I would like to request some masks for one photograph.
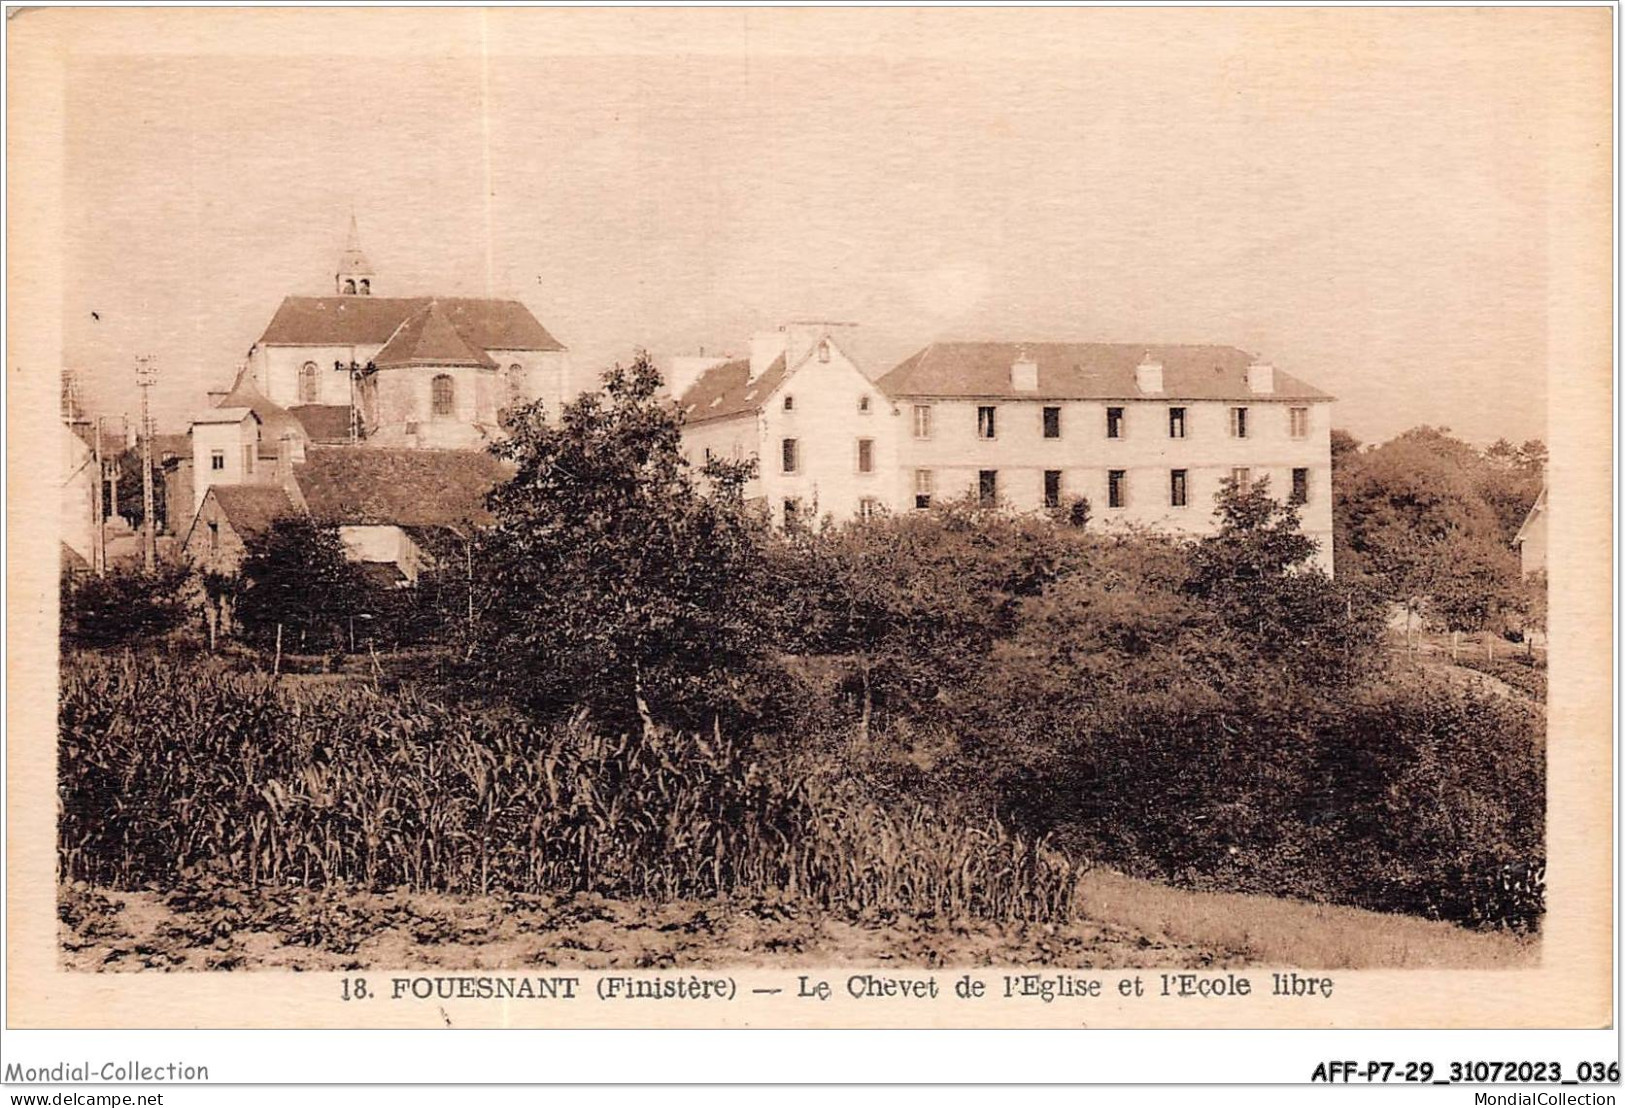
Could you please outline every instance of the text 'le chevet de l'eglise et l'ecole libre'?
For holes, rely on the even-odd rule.
[[[867,363],[856,324],[794,321],[753,336],[737,356],[675,355],[659,367],[683,420],[683,449],[695,466],[712,458],[758,461],[745,492],[781,526],[912,510],[963,497],[1035,512],[1086,497],[1094,526],[1136,525],[1198,537],[1215,531],[1214,498],[1224,482],[1269,479],[1271,488],[1298,506],[1304,534],[1318,541],[1320,565],[1331,570],[1330,395],[1247,352],[1228,346],[990,340],[933,342],[892,367]],[[212,393],[185,435],[160,436],[170,539],[188,561],[206,571],[232,573],[248,539],[280,516],[300,510],[337,524],[348,552],[379,575],[406,585],[462,544],[463,530],[484,520],[484,495],[504,474],[488,450],[510,405],[539,400],[551,419],[571,400],[569,350],[520,301],[511,299],[392,295],[363,250],[353,217],[328,296],[286,296],[226,390]],[[90,540],[68,524],[63,545],[88,561]]]

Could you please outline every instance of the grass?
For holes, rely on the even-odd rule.
[[[1268,896],[1177,889],[1095,867],[1080,878],[1080,909],[1091,918],[1179,945],[1191,944],[1243,953],[1249,963],[1313,969],[1445,968],[1497,969],[1530,965],[1538,956],[1539,938],[1505,932],[1472,931],[1446,922]]]

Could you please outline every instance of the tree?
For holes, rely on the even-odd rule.
[[[116,459],[118,470],[118,496],[117,513],[128,521],[133,528],[140,529],[145,518],[140,447],[124,450]],[[152,468],[152,479],[156,528],[162,531],[168,524],[164,470],[155,457]]]
[[[753,465],[713,460],[696,474],[681,453],[681,418],[673,405],[657,396],[661,377],[644,353],[630,365],[607,372],[603,390],[566,405],[556,426],[547,422],[539,402],[512,410],[505,421],[508,437],[492,449],[516,469],[512,478],[492,491],[488,501],[496,523],[478,539],[474,553],[474,618],[466,651],[470,676],[483,686],[543,713],[563,713],[581,704],[616,725],[634,724],[642,704],[669,723],[705,727],[719,719],[762,714],[777,685],[761,676],[774,648],[762,551],[766,521],[744,504],[743,489]]]
[[[301,514],[282,516],[244,542],[245,555],[236,580],[228,584],[237,621],[249,638],[267,646],[275,640],[277,628],[282,627],[284,649],[300,651],[342,649],[348,644],[350,620],[368,610],[369,588],[359,566],[348,559],[337,527]]]
[[[59,634],[63,646],[107,647],[163,636],[183,624],[187,614],[187,592],[192,580],[187,566],[162,565],[151,575],[129,567],[115,567],[104,576],[89,576],[79,579],[62,579]]]
[[[1361,590],[1341,587],[1310,561],[1318,546],[1302,533],[1298,509],[1270,498],[1267,478],[1244,487],[1227,480],[1216,498],[1219,530],[1195,545],[1184,591],[1202,602],[1228,633],[1241,637],[1259,660],[1314,683],[1347,683],[1371,663],[1381,623],[1374,601]]]
[[[1539,491],[1545,448],[1535,441],[1516,448],[1502,441],[1481,452],[1437,427],[1415,428],[1376,448],[1345,455],[1341,465],[1334,462],[1334,512],[1340,569],[1368,577],[1387,600],[1404,606],[1409,613],[1428,613],[1442,626],[1470,631],[1503,622],[1519,605],[1518,567],[1509,544]]]

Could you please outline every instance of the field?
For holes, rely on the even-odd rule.
[[[1255,963],[1313,968],[1517,965],[1537,956],[1539,940],[1396,915],[1255,895],[1186,891],[1127,877],[1008,830],[987,814],[876,800],[846,780],[768,761],[721,734],[673,733],[646,721],[640,732],[605,736],[580,716],[556,725],[449,706],[415,691],[341,679],[271,677],[203,662],[129,656],[75,656],[65,669],[60,730],[60,921],[63,964],[77,970],[351,969],[372,966],[650,968],[752,964],[786,966],[846,964],[1228,967]]]

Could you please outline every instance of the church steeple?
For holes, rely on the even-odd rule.
[[[375,281],[375,273],[360,245],[358,228],[355,216],[352,211],[345,245],[335,276],[335,292],[340,295],[371,295]]]

